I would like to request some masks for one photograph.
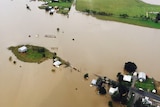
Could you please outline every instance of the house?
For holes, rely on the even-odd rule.
[[[56,11],[53,9],[51,9],[49,13],[51,14],[49,15],[54,15],[52,14]]]
[[[54,63],[53,61],[53,65],[58,68],[59,68],[59,66],[63,63],[59,61],[55,61]]]
[[[142,99],[142,103],[144,104],[146,104],[149,105],[147,104],[152,105],[152,101],[149,100],[149,97],[145,97],[143,98]]]
[[[91,82],[91,85],[96,85],[97,80],[95,79],[94,78]]]
[[[115,88],[111,87],[110,86],[109,93],[111,95],[112,95],[116,92],[118,91],[118,87]]]
[[[146,80],[146,74],[143,72],[139,72],[138,74],[138,78],[140,82],[142,82]]]
[[[25,46],[21,46],[23,47],[18,48],[18,52],[22,53],[27,52],[27,47]]]
[[[130,82],[131,82],[132,78],[132,76],[130,75],[124,75],[123,77],[123,81]]]

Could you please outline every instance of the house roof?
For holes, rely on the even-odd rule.
[[[91,82],[91,85],[96,85],[97,80],[95,79],[94,78]]]
[[[111,95],[113,95],[117,90],[118,92],[118,87],[115,88],[111,87],[110,86],[109,93]]]
[[[25,46],[23,46],[19,48],[18,49],[19,52],[23,52],[27,51],[27,47]]]
[[[128,75],[124,75],[123,77],[123,81],[131,82],[132,76]]]
[[[53,64],[54,66],[59,67],[62,63],[59,61],[55,61]]]
[[[139,72],[138,75],[138,79],[141,79],[146,80],[146,74],[143,72]]]

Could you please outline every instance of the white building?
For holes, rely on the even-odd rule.
[[[132,76],[130,75],[124,75],[123,77],[123,81],[130,82],[131,82],[132,78]]]
[[[140,82],[142,82],[146,80],[146,74],[143,72],[139,72],[138,74],[138,78]]]
[[[18,48],[18,52],[23,53],[23,52],[27,52],[27,47],[25,46],[21,46],[23,47]]]
[[[109,93],[111,95],[112,95],[116,92],[118,91],[118,87],[115,88],[111,87],[110,86]]]
[[[59,61],[55,61],[53,64],[54,66],[58,68],[59,67],[61,67],[59,66],[63,63]]]

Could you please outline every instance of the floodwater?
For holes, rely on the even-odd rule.
[[[124,62],[131,61],[135,62],[138,67],[138,71],[142,71],[146,72],[148,76],[152,77],[160,81],[159,77],[160,67],[159,65],[160,61],[160,35],[160,29],[154,29],[141,27],[125,24],[109,21],[103,21],[81,13],[76,11],[74,7],[70,10],[69,17],[58,14],[51,16],[43,10],[39,10],[37,7],[42,3],[38,2],[30,2],[27,0],[5,0],[0,3],[0,54],[0,106],[3,107],[76,107],[106,107],[108,99],[111,99],[107,96],[100,96],[95,92],[95,88],[89,86],[91,79],[95,78],[94,74],[104,75],[112,79],[116,79],[116,74],[123,71]],[[52,66],[52,60],[48,60],[40,64],[28,63],[22,62],[16,59],[16,58],[7,48],[10,46],[15,46],[22,44],[29,44],[43,46],[52,51],[57,52],[59,56],[68,61],[75,67],[82,72],[77,72],[68,68],[61,67],[57,69]],[[87,82],[83,78],[83,74],[87,72],[89,72],[90,78]],[[10,56],[17,61],[16,65],[9,61]],[[55,35],[57,38],[45,38],[46,33],[48,35]],[[26,9],[26,4],[30,5],[31,11]],[[56,28],[60,28],[60,32],[57,32]],[[56,72],[51,72],[52,68],[56,70]],[[31,35],[31,37],[27,36]]]

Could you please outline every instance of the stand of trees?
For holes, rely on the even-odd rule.
[[[135,63],[131,62],[127,62],[126,64],[125,62],[124,70],[125,70],[130,73],[132,73],[136,71],[137,67]]]
[[[155,23],[156,22],[157,24],[160,19],[160,13],[158,13],[156,17]]]

